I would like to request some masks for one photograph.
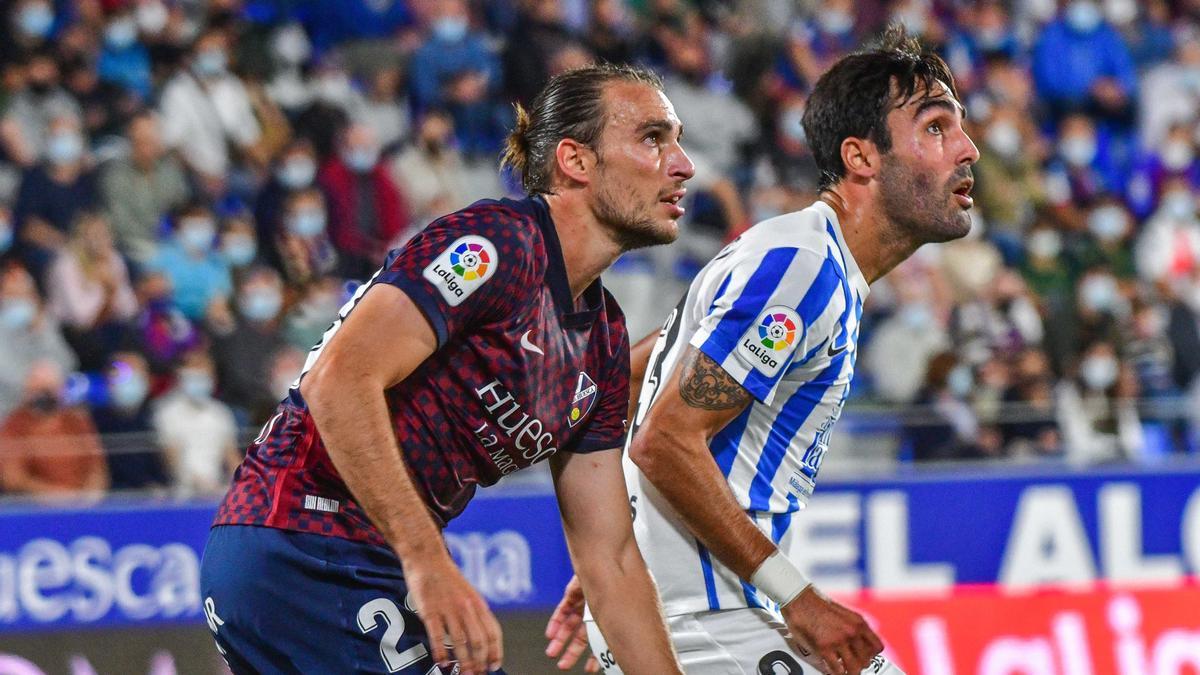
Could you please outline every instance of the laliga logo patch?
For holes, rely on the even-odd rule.
[[[454,241],[435,259],[424,270],[422,276],[438,289],[444,300],[451,306],[457,306],[473,293],[490,277],[494,276],[498,261],[495,246],[487,239],[477,235],[466,235]]]
[[[735,353],[749,365],[761,373],[769,377],[776,375],[787,361],[792,351],[799,343],[801,321],[795,310],[786,306],[774,306],[766,309],[743,335],[740,339]]]
[[[589,414],[598,396],[598,389],[595,383],[586,373],[580,371],[576,391],[573,396],[568,418],[570,428],[574,427],[585,417]]]

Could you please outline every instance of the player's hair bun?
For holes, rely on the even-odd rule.
[[[528,132],[533,122],[528,113],[520,103],[514,103],[516,120],[513,131],[508,135],[501,161],[503,166],[509,166],[523,177],[527,168],[529,153],[529,143]]]

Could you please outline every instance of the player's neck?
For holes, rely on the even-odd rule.
[[[876,200],[867,194],[844,194],[848,191],[836,188],[820,192],[820,200],[834,209],[846,245],[868,284],[873,283],[913,254],[920,244],[903,235],[883,213]]]
[[[561,247],[566,272],[573,299],[577,299],[623,252],[604,227],[596,221],[591,209],[580,200],[573,198],[567,191],[547,195],[546,200]]]

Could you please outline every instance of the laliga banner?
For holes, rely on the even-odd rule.
[[[885,641],[890,658],[909,674],[940,675],[1101,675],[1194,675],[1200,672],[1200,587],[1194,584],[1170,588],[1132,589],[1100,584],[1090,591],[1060,591],[1006,594],[993,587],[966,588],[938,597],[909,597],[885,599],[871,594],[849,600],[864,612]]]
[[[808,509],[791,521],[808,554],[798,562],[825,590],[854,598],[863,588],[872,588],[868,608],[882,622],[898,621],[896,649],[935,654],[940,640],[956,649],[969,637],[963,611],[1026,621],[1018,607],[1044,607],[1047,613],[1060,602],[1084,618],[1089,648],[1112,637],[1098,632],[1110,604],[1136,602],[1147,630],[1163,620],[1178,629],[1197,630],[1200,620],[1187,623],[1165,608],[1174,600],[1200,617],[1196,589],[1186,581],[1200,572],[1200,470],[1158,470],[1100,473],[924,472],[873,482],[822,482]],[[114,502],[78,509],[43,507],[0,510],[0,633],[96,626],[144,626],[202,622],[197,570],[215,505],[211,503]],[[571,572],[554,497],[540,488],[522,490],[486,489],[446,533],[447,545],[469,578],[496,609],[547,610],[555,605]],[[1035,600],[1030,590],[1049,587],[1088,592],[1097,580],[1109,580],[1121,588],[1173,589],[1174,595],[1113,595],[1105,593]],[[1057,655],[1054,618],[1046,614],[1046,631],[1039,623],[1013,635],[1049,640]],[[984,601],[960,589],[991,585]],[[899,593],[923,595],[914,606],[893,599]],[[930,609],[928,614],[903,614],[905,606]],[[985,625],[979,636],[1005,634]],[[1091,671],[1059,670],[1064,675],[1083,675]],[[1158,675],[1153,669],[1132,675]],[[940,616],[945,631],[935,631]]]

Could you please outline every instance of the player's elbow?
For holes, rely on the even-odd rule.
[[[657,484],[674,473],[677,464],[679,436],[657,425],[646,425],[635,434],[629,449],[629,457],[651,483]]]

